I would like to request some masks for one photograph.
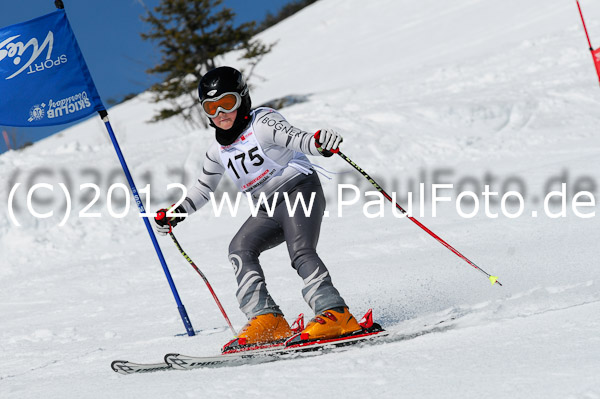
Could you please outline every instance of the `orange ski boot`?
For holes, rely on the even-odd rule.
[[[281,342],[293,335],[293,331],[290,327],[283,315],[279,314],[268,313],[251,318],[238,334],[237,338],[229,342],[223,347],[222,351],[225,352],[235,348],[259,346],[261,344]]]
[[[362,328],[350,312],[346,306],[342,308],[337,308],[324,311],[311,320],[301,334],[301,340],[326,339],[335,338],[351,334],[354,332],[363,330]]]

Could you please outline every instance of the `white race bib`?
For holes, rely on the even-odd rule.
[[[240,191],[253,193],[273,176],[275,176],[283,167],[265,155],[253,131],[245,131],[232,145],[220,147],[220,155],[223,166]]]

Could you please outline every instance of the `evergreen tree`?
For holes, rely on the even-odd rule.
[[[205,118],[201,116],[200,109],[197,105],[197,95],[196,91],[199,78],[206,72],[218,66],[217,57],[234,50],[242,51],[240,59],[246,59],[253,70],[257,62],[272,49],[273,44],[267,45],[251,38],[256,32],[255,22],[245,23],[235,27],[233,21],[235,15],[231,9],[220,6],[223,0],[161,0],[160,4],[151,11],[147,9],[147,13],[142,19],[151,25],[150,32],[142,34],[142,39],[157,41],[162,55],[160,64],[146,71],[152,74],[163,74],[165,78],[164,82],[153,85],[150,90],[155,93],[155,102],[167,100],[171,106],[160,110],[154,117],[153,121],[163,120],[180,114],[186,121],[196,124],[200,121],[205,125]]]

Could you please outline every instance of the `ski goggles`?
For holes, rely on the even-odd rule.
[[[233,112],[239,108],[241,104],[242,99],[239,93],[235,92],[227,92],[215,98],[207,99],[201,102],[204,113],[209,117],[214,118],[217,116],[219,112],[229,113]]]

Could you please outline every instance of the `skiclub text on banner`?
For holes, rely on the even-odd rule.
[[[63,124],[81,119],[104,108],[63,9],[29,21],[9,26],[0,30],[0,125],[15,126],[43,126]]]

